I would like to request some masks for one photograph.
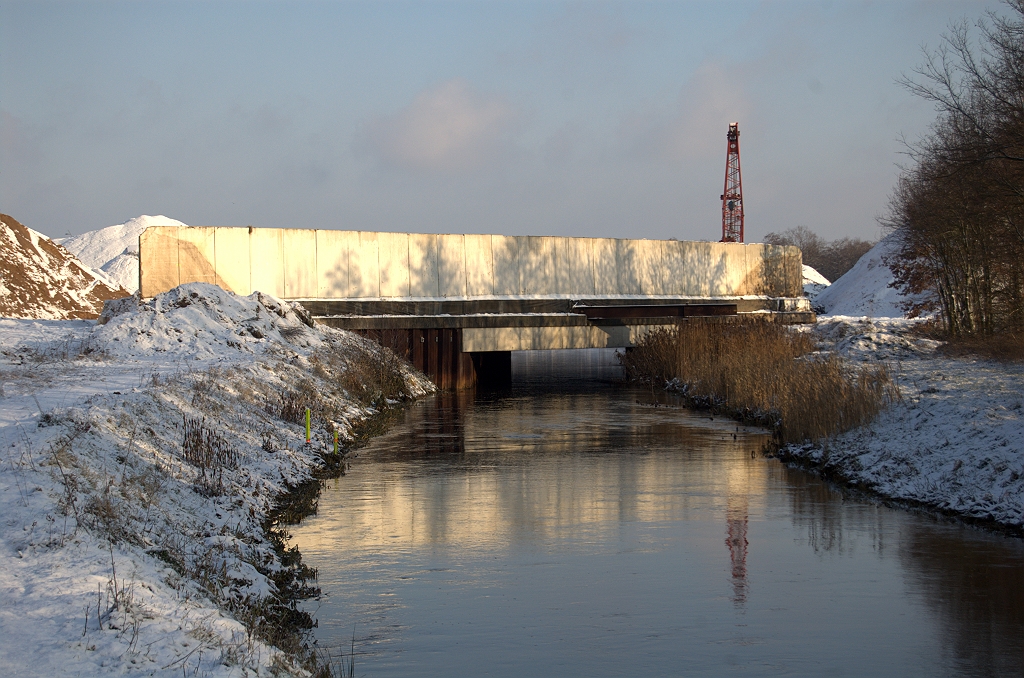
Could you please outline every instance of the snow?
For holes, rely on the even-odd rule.
[[[814,268],[805,264],[802,266],[803,292],[806,297],[813,303],[821,292],[830,285],[830,281],[822,275]]]
[[[235,676],[304,674],[279,651],[256,638],[240,620],[258,613],[278,589],[269,574],[284,568],[261,527],[276,497],[284,489],[308,478],[330,446],[332,426],[346,439],[356,424],[376,411],[345,391],[345,372],[363,356],[376,359],[378,348],[354,334],[310,324],[302,307],[261,294],[241,298],[210,285],[193,282],[143,303],[133,297],[109,302],[99,321],[0,319],[0,555],[0,662],[5,675],[26,676],[125,674]],[[301,425],[281,420],[280,404],[287,393],[315,394],[331,405],[314,422],[314,445],[306,447]],[[219,462],[206,468],[185,455],[185,420],[215,443]],[[414,397],[433,389],[424,377],[405,371],[406,387]]]
[[[82,262],[91,267],[102,271],[113,280],[132,293],[138,289],[139,261],[138,256],[138,238],[145,229],[151,226],[187,226],[182,222],[160,215],[156,216],[142,215],[119,224],[88,232],[61,240],[62,245],[77,256]]]
[[[893,233],[882,239],[855,264],[853,268],[818,294],[813,303],[828,315],[863,317],[905,317],[901,304],[909,300],[889,285],[895,280],[883,258],[891,253],[896,243],[897,234]]]

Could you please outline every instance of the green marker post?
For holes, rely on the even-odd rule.
[[[305,414],[305,424],[306,444],[309,445],[311,444],[311,416],[310,409],[306,407]]]

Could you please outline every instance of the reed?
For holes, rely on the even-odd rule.
[[[628,380],[645,382],[674,382],[693,405],[727,409],[737,416],[767,424],[775,430],[783,443],[817,441],[868,423],[890,402],[899,398],[898,389],[883,364],[851,366],[836,354],[817,352],[812,338],[773,322],[757,319],[739,319],[729,323],[699,320],[682,321],[673,328],[650,333],[620,358]]]

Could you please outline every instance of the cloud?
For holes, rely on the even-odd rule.
[[[389,167],[425,171],[463,171],[477,168],[496,159],[510,147],[517,116],[511,105],[501,97],[484,95],[475,91],[464,79],[458,78],[441,83],[418,94],[408,106],[390,116],[378,115],[365,122],[356,137],[355,148]]]
[[[720,63],[704,62],[683,86],[674,107],[668,110],[640,110],[623,117],[617,130],[618,146],[624,155],[635,159],[671,162],[702,157],[722,151],[728,124],[734,122],[743,120],[751,111],[751,103],[744,91],[746,83],[739,68],[730,68]]]

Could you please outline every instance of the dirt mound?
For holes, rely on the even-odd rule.
[[[45,236],[26,227],[8,215],[0,214],[0,316],[21,318],[54,319],[96,318],[102,309],[104,301],[128,296],[129,292],[82,263],[66,249]]]

